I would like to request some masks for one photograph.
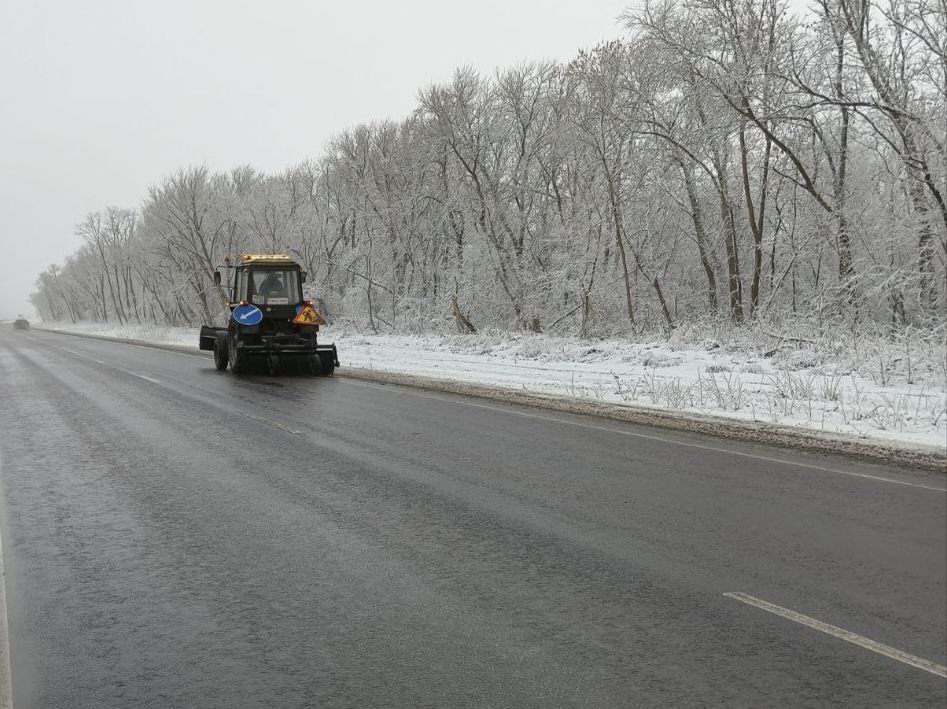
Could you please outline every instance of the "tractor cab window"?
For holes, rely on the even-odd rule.
[[[257,304],[276,305],[294,305],[300,303],[300,288],[298,271],[294,269],[252,269],[251,274],[251,287],[249,300]]]
[[[248,300],[248,271],[241,269],[236,272],[235,291],[235,296],[234,301],[241,302]]]

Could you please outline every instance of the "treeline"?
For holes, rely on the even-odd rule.
[[[351,320],[374,330],[501,327],[586,335],[654,330],[714,317],[741,323],[754,319],[799,318],[921,326],[944,322],[947,247],[947,0],[820,0],[801,18],[775,0],[693,0],[652,3],[623,17],[624,37],[584,52],[569,63],[534,63],[485,77],[468,68],[456,71],[451,82],[422,89],[415,112],[399,123],[364,124],[336,137],[321,157],[272,176],[245,166],[222,174],[198,166],[183,169],[149,190],[139,209],[108,208],[89,215],[76,229],[84,244],[75,254],[40,274],[33,302],[43,318],[188,325],[222,317],[223,292],[211,281],[214,267],[243,249],[294,253],[310,274],[309,285],[330,318]]]

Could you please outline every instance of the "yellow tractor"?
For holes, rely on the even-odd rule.
[[[200,349],[213,351],[216,368],[223,371],[229,366],[233,373],[239,374],[249,371],[254,361],[265,363],[271,375],[276,374],[282,363],[291,360],[301,364],[314,375],[330,375],[339,364],[335,344],[318,344],[319,326],[326,323],[311,301],[304,300],[302,286],[308,276],[296,261],[284,254],[242,253],[236,266],[225,261],[224,269],[231,273],[227,280],[230,316],[225,327],[202,325],[200,332]],[[214,273],[214,283],[221,284],[221,266]]]

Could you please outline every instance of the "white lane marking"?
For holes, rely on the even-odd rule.
[[[147,381],[162,387],[169,388],[165,383],[157,379],[144,375],[122,369],[110,364],[89,356],[61,346],[48,343],[42,343],[84,359],[109,367],[130,376]],[[271,420],[243,412],[233,412],[245,417],[265,424],[292,434],[300,435],[302,432]]]
[[[117,344],[146,349],[152,351],[157,350],[180,356],[205,360],[211,358],[213,354],[191,354],[172,349],[160,343],[156,343],[152,345],[142,344],[114,338],[96,337],[92,337],[76,333],[68,333],[60,331],[37,329],[38,330],[56,335],[63,335],[82,338],[89,339],[101,342],[112,342]],[[56,345],[34,338],[29,338],[39,343],[56,347]]]
[[[50,343],[41,343],[60,350],[81,358],[115,370],[127,375],[161,386],[165,386],[162,381],[146,375],[126,370],[115,365],[79,352],[58,345],[54,345]]]
[[[2,540],[0,540],[0,709],[12,709],[13,705],[12,698],[12,685],[10,655],[9,630],[5,592],[5,571],[3,563]]]
[[[925,671],[940,677],[947,678],[947,668],[930,661],[835,626],[741,592],[726,592],[724,596],[761,609],[835,637],[895,660]]]
[[[109,367],[130,376],[147,381],[160,386],[166,387],[165,383],[157,379],[144,375],[128,371],[84,354],[58,345],[54,345],[50,343],[42,343],[84,359]],[[234,412],[240,415],[287,432],[293,434],[301,434],[302,432],[273,421],[244,412]]]
[[[147,345],[143,345],[135,343],[117,340],[115,341],[119,344],[146,349],[152,351],[160,351],[180,356],[205,360],[212,358],[212,354],[190,354],[167,348]]]
[[[685,447],[711,451],[735,456],[849,476],[939,492],[947,492],[947,487],[940,487],[921,484],[893,478],[850,471],[845,471],[812,464],[732,450],[696,443],[680,441],[659,436],[630,431],[612,427],[575,421],[557,417],[517,410],[511,407],[518,405],[510,401],[510,408],[452,398],[465,396],[452,392],[443,392],[454,396],[436,395],[405,391],[410,385],[393,383],[405,395],[442,401],[452,401],[459,404],[531,418],[613,433]],[[347,379],[348,381],[364,386],[374,387],[391,386],[362,380]]]
[[[237,412],[242,416],[268,425],[292,434],[301,434],[302,432],[288,427],[276,422],[244,412]]]

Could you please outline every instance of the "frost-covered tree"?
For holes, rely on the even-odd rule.
[[[793,15],[782,0],[658,0],[627,13],[624,37],[580,53],[572,62],[526,63],[486,76],[466,67],[445,82],[420,89],[416,109],[402,121],[357,125],[335,137],[322,154],[272,176],[245,166],[221,174],[190,166],[158,181],[135,210],[107,208],[87,216],[76,230],[84,243],[76,253],[40,274],[33,303],[49,319],[190,324],[223,317],[226,292],[213,284],[213,270],[226,256],[249,250],[285,251],[297,257],[311,275],[306,289],[328,316],[377,331],[498,328],[594,335],[656,332],[717,318],[737,326],[754,321],[936,326],[944,323],[947,246],[947,57],[947,6],[943,0],[817,0],[807,14]]]

